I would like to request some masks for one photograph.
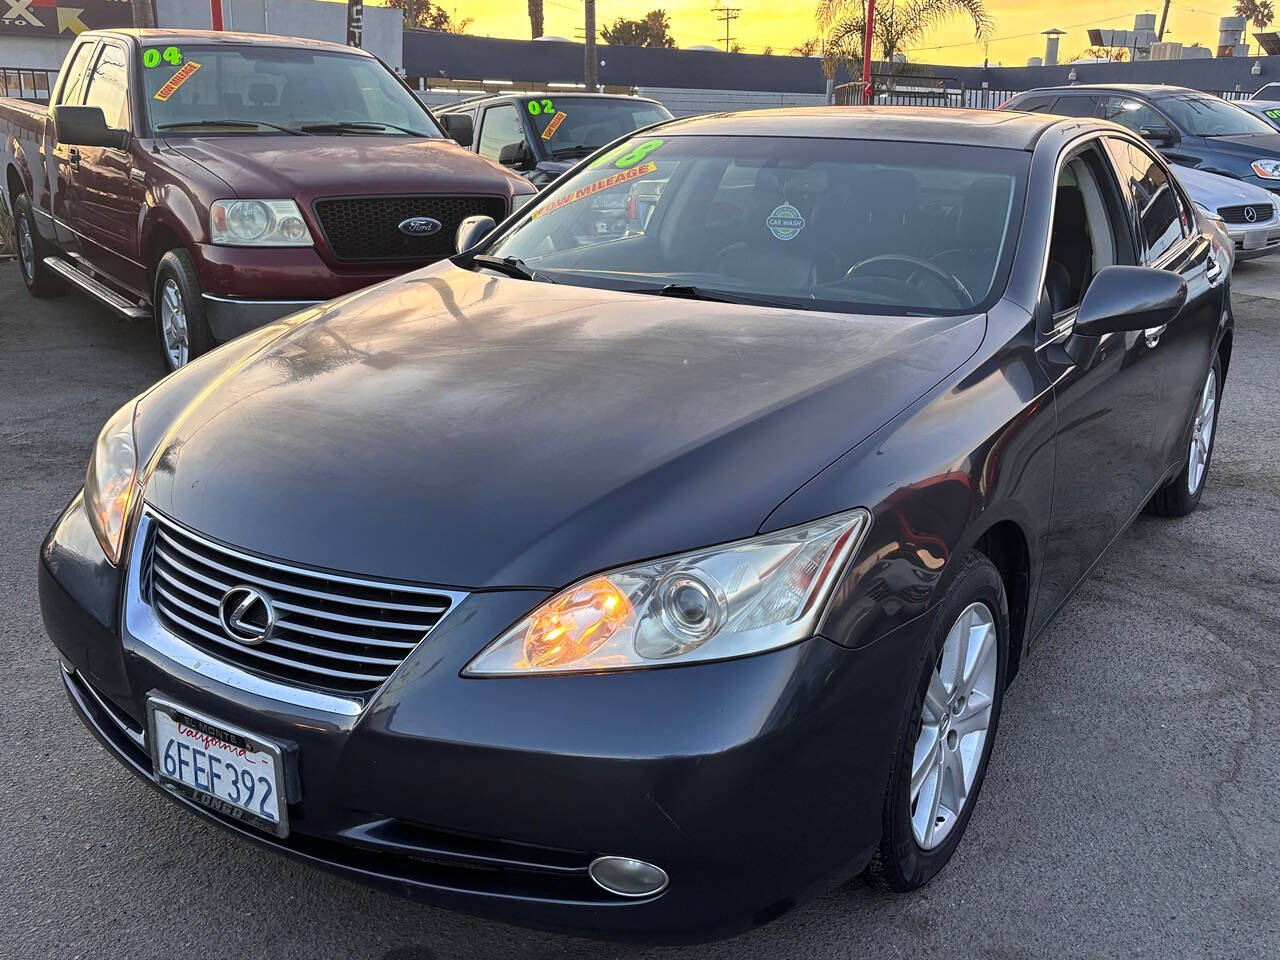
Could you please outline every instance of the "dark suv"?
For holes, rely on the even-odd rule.
[[[1107,119],[1126,127],[1142,136],[1172,163],[1232,177],[1280,193],[1280,132],[1244,109],[1218,97],[1187,88],[1161,85],[1117,84],[1040,88],[1022,93],[1002,105],[1002,109]]]
[[[454,139],[486,158],[513,169],[541,188],[579,161],[610,142],[636,130],[672,118],[672,114],[657,101],[621,94],[583,94],[559,95],[549,92],[541,94],[499,95],[468,99],[436,110],[437,115]]]

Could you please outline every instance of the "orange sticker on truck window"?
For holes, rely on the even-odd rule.
[[[166,101],[200,68],[200,64],[194,61],[187,61],[154,95],[154,99],[161,102]]]
[[[542,139],[549,140],[553,137],[556,131],[566,118],[566,113],[563,111],[558,111],[541,134]]]
[[[612,175],[593,182],[564,195],[544,206],[534,210],[530,215],[530,219],[535,219],[569,204],[603,191],[656,172],[656,164],[650,161],[641,165]]]

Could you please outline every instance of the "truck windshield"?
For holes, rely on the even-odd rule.
[[[1029,154],[1022,151],[928,143],[757,136],[679,136],[660,129],[634,137],[577,170],[567,182],[538,196],[522,217],[483,252],[493,258],[476,266],[514,272],[513,264],[533,279],[653,294],[847,312],[894,314],[961,314],[985,310],[1003,291],[1021,216]]]
[[[218,131],[220,121],[227,122],[222,133],[278,133],[282,130],[347,135],[444,136],[424,106],[377,59],[356,55],[267,45],[168,45],[143,48],[142,56],[145,96],[152,128],[167,135]]]
[[[571,159],[584,157],[606,144],[638,129],[671,118],[671,114],[660,104],[628,97],[604,98],[564,97],[549,94],[545,97],[527,99],[522,102],[546,155],[552,159]]]

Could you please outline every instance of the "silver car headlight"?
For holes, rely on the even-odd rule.
[[[1256,175],[1265,179],[1280,179],[1280,160],[1270,159],[1260,159],[1253,161],[1251,166]]]
[[[740,657],[782,647],[812,637],[832,589],[864,537],[871,521],[868,512],[858,509],[798,527],[598,574],[564,589],[505,632],[463,670],[466,676],[528,675],[630,669]]]
[[[212,203],[210,209],[210,228],[211,242],[218,245],[241,246],[307,247],[315,245],[313,239],[295,201],[288,199],[273,200],[219,200]]]
[[[135,494],[137,471],[137,453],[133,430],[135,402],[130,401],[109,419],[100,433],[89,461],[84,487],[84,500],[91,526],[109,560],[115,565],[119,562],[126,523]]]

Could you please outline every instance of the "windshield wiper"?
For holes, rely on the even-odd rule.
[[[363,131],[378,132],[384,130],[394,130],[415,136],[425,136],[425,134],[392,124],[376,122],[335,121],[302,125],[300,129],[307,132],[326,132]]]
[[[155,130],[165,130],[186,127],[207,127],[212,126],[242,128],[266,127],[296,136],[306,135],[300,130],[268,122],[251,120],[234,120],[230,119],[220,120],[201,119],[201,120],[176,121],[159,124],[155,126]]]
[[[600,148],[591,146],[582,145],[557,149],[553,149],[551,152],[552,159],[580,159],[593,153]]]
[[[629,292],[702,301],[776,307],[788,309],[810,309],[800,302],[722,291],[711,291],[688,283],[669,283],[659,287],[634,289]]]
[[[556,281],[530,267],[521,259],[514,257],[506,257],[502,258],[481,254],[476,254],[471,259],[472,264],[494,270],[518,279],[541,281],[554,284]]]

